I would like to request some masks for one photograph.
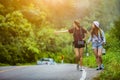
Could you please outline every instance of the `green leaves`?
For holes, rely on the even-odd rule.
[[[34,35],[31,24],[24,18],[23,17],[22,13],[19,11],[14,11],[14,12],[7,14],[5,17],[1,16],[0,15],[1,20],[0,27],[0,38],[1,46],[4,46],[0,48],[4,54],[1,54],[0,58],[2,59],[2,57],[5,58],[1,61],[0,62],[5,63],[15,64],[13,65],[17,64],[15,63],[28,62],[35,61],[36,59],[35,55],[39,53],[39,51],[36,44],[35,40]],[[27,54],[24,56],[22,55]]]
[[[0,0],[0,53],[0,62],[4,63],[8,63],[12,64],[29,62],[36,61],[38,57],[39,58],[44,57],[52,57],[56,59],[56,61],[60,62],[59,57],[61,54],[65,55],[65,61],[68,62],[74,62],[74,57],[69,57],[70,55],[74,56],[73,51],[71,46],[72,44],[72,35],[67,33],[62,33],[58,35],[54,34],[55,29],[60,30],[61,28],[65,29],[69,29],[74,19],[81,19],[81,25],[86,27],[86,29],[90,27],[93,20],[99,20],[102,25],[102,28],[107,31],[110,27],[109,24],[113,24],[113,22],[117,17],[118,14],[119,16],[119,11],[117,7],[116,2],[119,0],[104,1],[106,0],[97,0],[99,1],[91,0],[92,1],[84,0],[88,2],[87,3],[82,0],[80,0],[80,4],[81,5],[77,5],[79,2],[78,0],[66,0],[62,3],[58,4],[57,5],[51,2],[50,3],[45,1],[35,0],[29,0],[31,1],[25,0],[9,0],[11,1],[5,0]],[[107,38],[110,40],[106,40],[111,44],[106,46],[107,49],[116,50],[120,47],[115,45],[118,45],[115,41],[119,42],[119,34],[117,34],[119,31],[119,27],[115,27],[117,28],[113,29],[115,35],[113,36],[116,36],[115,40],[111,40],[114,38]],[[86,5],[82,4],[86,3]],[[119,22],[116,23],[119,24]],[[116,48],[113,47],[116,46]],[[120,25],[115,25],[118,26]]]

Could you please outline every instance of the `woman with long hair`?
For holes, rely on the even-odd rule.
[[[101,29],[98,21],[93,21],[92,28],[90,33],[90,37],[88,41],[88,44],[91,40],[92,44],[92,49],[93,49],[96,60],[98,66],[96,70],[100,70],[104,69],[104,67],[102,63],[102,52],[103,46],[105,43],[106,42],[104,33],[102,29]]]
[[[85,41],[87,32],[82,26],[81,27],[79,21],[75,20],[73,24],[73,27],[70,29],[62,31],[56,31],[57,33],[64,32],[68,32],[73,34],[74,41],[73,42],[74,49],[76,60],[76,61],[77,67],[76,65],[78,71],[80,69],[82,72],[83,64],[83,53],[85,45]]]

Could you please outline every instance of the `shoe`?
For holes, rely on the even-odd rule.
[[[101,67],[97,67],[96,71],[97,70],[101,70]]]
[[[79,70],[82,71],[83,71],[83,68],[81,66]]]
[[[79,64],[77,64],[77,70],[79,70]]]
[[[101,63],[100,69],[103,70],[104,69],[104,65],[102,64]]]

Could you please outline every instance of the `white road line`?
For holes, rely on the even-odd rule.
[[[83,69],[82,74],[82,78],[81,76],[80,80],[85,80],[86,78],[87,71],[86,73],[85,69]]]

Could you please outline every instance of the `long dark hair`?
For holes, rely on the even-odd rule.
[[[76,20],[75,21],[74,20],[75,26],[76,24],[79,29],[81,27],[79,22]]]
[[[98,37],[98,33],[100,32],[100,36],[102,36],[100,28],[98,28],[95,24],[94,26],[96,27],[92,28],[91,32],[92,38],[94,34],[95,35]]]

